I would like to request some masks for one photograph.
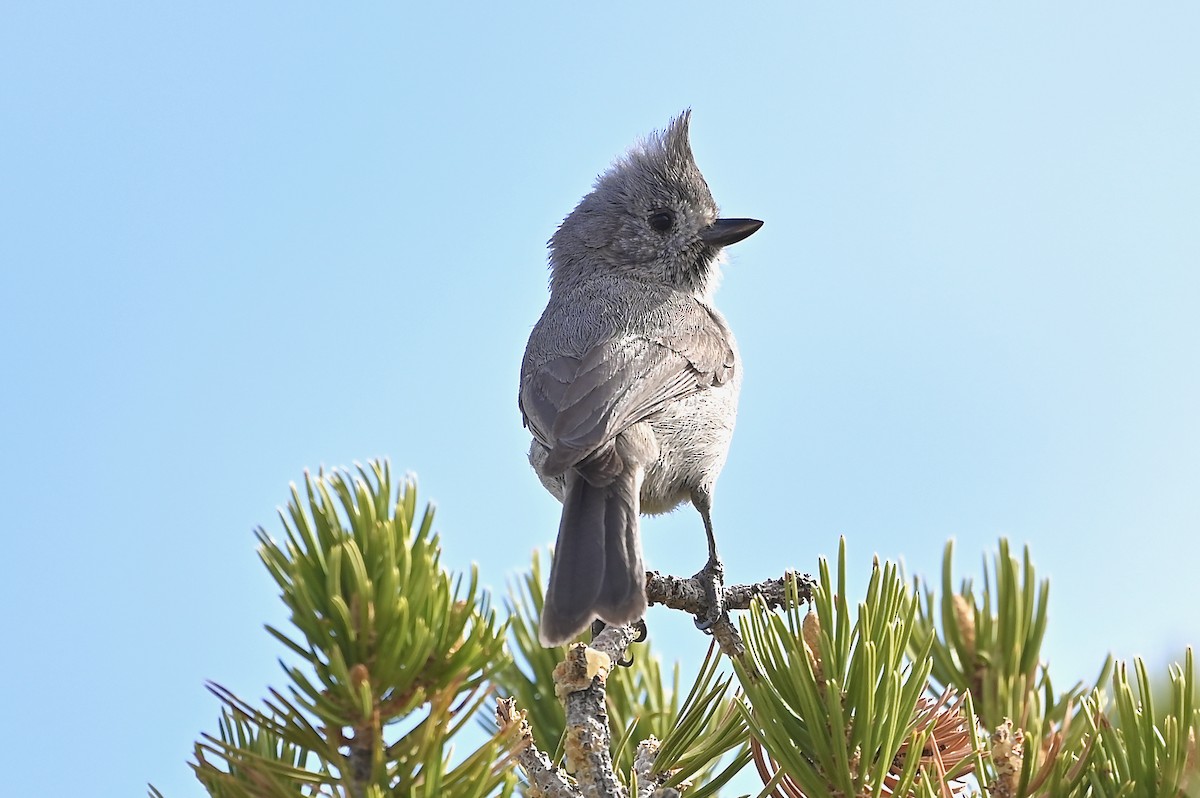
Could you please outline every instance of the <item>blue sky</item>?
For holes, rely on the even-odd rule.
[[[185,765],[197,733],[214,728],[218,705],[202,688],[212,678],[253,699],[283,680],[262,623],[285,620],[252,542],[305,469],[384,457],[419,476],[422,497],[437,500],[447,565],[478,563],[485,582],[498,588],[555,536],[557,507],[528,469],[515,392],[520,353],[546,298],[545,241],[600,171],[635,140],[691,106],[695,156],[725,212],[766,220],[761,232],[733,249],[717,301],[738,337],[746,370],[740,417],[714,513],[730,579],[750,582],[834,553],[841,534],[862,578],[874,552],[934,576],[945,539],[957,538],[959,572],[973,575],[1000,535],[1028,544],[1052,587],[1047,651],[1060,684],[1092,676],[1108,650],[1164,663],[1200,640],[1200,419],[1200,56],[1196,5],[1052,4],[768,4],[737,12],[697,4],[333,6],[314,4],[21,4],[7,9],[0,27],[0,308],[5,570],[7,719],[0,733],[12,793],[70,794],[82,780],[105,794],[137,794],[149,780],[174,797],[202,794]],[[699,519],[686,509],[644,524],[650,566],[689,575],[705,558]],[[650,618],[660,651],[694,662],[706,645],[686,620],[659,609]]]

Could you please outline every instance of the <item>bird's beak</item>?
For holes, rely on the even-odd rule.
[[[736,243],[748,237],[759,229],[763,224],[761,220],[742,218],[737,219],[718,219],[700,233],[701,240],[714,247],[722,247]]]

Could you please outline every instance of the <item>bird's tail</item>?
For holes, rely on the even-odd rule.
[[[624,625],[641,619],[646,611],[645,576],[639,534],[639,504],[641,469],[627,469],[607,485],[597,486],[588,482],[575,468],[566,470],[562,516],[538,635],[543,645],[554,646],[569,642],[598,618],[611,625]]]

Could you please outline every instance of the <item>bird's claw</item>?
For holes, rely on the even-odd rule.
[[[648,628],[644,619],[642,619],[635,622],[633,626],[637,634],[631,643],[640,643],[645,641],[648,636]]]

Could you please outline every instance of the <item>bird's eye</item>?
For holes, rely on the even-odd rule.
[[[666,233],[671,229],[674,223],[674,216],[670,211],[655,211],[649,218],[649,223],[652,229],[660,233]]]

